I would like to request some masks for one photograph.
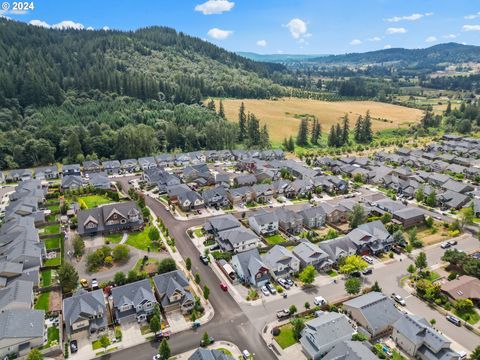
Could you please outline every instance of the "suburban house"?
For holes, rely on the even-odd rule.
[[[112,288],[112,307],[117,323],[122,324],[134,321],[141,322],[146,320],[148,315],[152,313],[157,302],[151,288],[149,279],[146,279],[117,287]]]
[[[29,169],[16,169],[12,170],[9,170],[9,171],[4,179],[8,182],[14,182],[27,181],[32,179],[33,177],[33,170]]]
[[[79,175],[64,175],[61,180],[61,188],[64,190],[71,190],[80,188],[86,185],[88,183]]]
[[[298,258],[300,262],[300,266],[303,268],[309,265],[313,266],[318,270],[326,270],[330,268],[332,264],[327,253],[323,251],[320,247],[308,241],[302,241],[299,245],[295,246],[292,251],[294,255]]]
[[[90,292],[82,289],[75,293],[72,297],[63,299],[63,315],[65,326],[66,335],[73,339],[79,339],[96,335],[106,330],[108,325],[107,320],[108,314],[106,310],[105,300],[102,289],[95,290]]]
[[[163,194],[167,192],[167,188],[170,187],[181,184],[180,179],[176,176],[172,174],[168,173],[168,172],[161,168],[153,167],[155,168],[149,168],[144,171],[141,177],[150,184],[158,186],[159,193]]]
[[[87,160],[83,162],[83,170],[84,174],[90,174],[88,173],[98,172],[102,170],[102,168],[101,164],[99,160]]]
[[[378,254],[390,249],[391,245],[393,245],[393,238],[380,220],[377,220],[372,222],[366,223],[359,226],[347,234],[348,238],[354,243],[357,248],[357,253],[361,255],[368,254]]]
[[[22,357],[27,355],[31,349],[41,347],[44,343],[46,338],[45,313],[43,310],[20,309],[11,309],[0,312],[0,358],[4,359],[8,355],[17,355],[17,357]]]
[[[262,210],[260,210],[249,216],[248,221],[250,227],[256,234],[261,235],[270,235],[278,232],[279,223],[275,213]]]
[[[103,161],[102,165],[105,171],[108,175],[118,175],[120,171],[121,167],[121,165],[120,161],[116,160],[111,160],[107,161]]]
[[[476,304],[480,304],[480,279],[470,276],[466,275],[462,275],[454,280],[443,283],[441,287],[441,291],[446,294],[449,298],[453,300],[466,299],[470,299]]]
[[[138,171],[139,169],[139,167],[137,159],[123,159],[125,160],[121,160],[121,168],[123,172],[132,173],[130,172]]]
[[[189,360],[235,360],[233,356],[228,355],[224,352],[220,350],[215,349],[197,348],[188,359]]]
[[[152,157],[143,157],[138,159],[138,163],[141,169],[144,170],[153,168],[157,167],[157,164],[154,158]]]
[[[273,185],[269,184],[257,184],[252,186],[252,190],[254,194],[255,200],[259,203],[266,203],[272,199],[274,194],[274,189]]]
[[[338,344],[341,342],[350,340],[355,331],[350,324],[348,318],[343,314],[335,312],[323,312],[316,318],[305,323],[305,327],[302,331],[300,341],[303,351],[308,358],[314,360],[319,360],[329,352]]]
[[[401,314],[394,305],[393,301],[381,292],[371,292],[355,298],[344,303],[343,306],[344,312],[359,324],[358,332],[362,332],[369,337],[373,339],[390,335],[392,331],[393,324],[400,318]]]
[[[191,312],[195,304],[195,300],[189,288],[189,281],[181,270],[175,270],[173,271],[156,275],[153,279],[155,292],[161,306],[164,311],[167,312],[179,310],[183,313]]]
[[[20,280],[16,280],[12,282],[5,288],[0,288],[0,311],[3,311],[11,309],[28,309],[32,308],[34,302],[33,299],[33,282],[29,281]]]
[[[325,214],[325,221],[326,223],[335,224],[339,224],[346,223],[348,220],[348,213],[347,209],[342,206],[336,205],[332,205],[328,203],[324,202],[322,202],[317,206],[321,208],[322,208]]]
[[[369,347],[362,342],[358,341],[343,341],[335,345],[333,349],[325,355],[322,359],[325,360],[375,360],[379,358],[371,351]]]
[[[223,251],[232,251],[236,253],[241,252],[255,248],[260,244],[260,240],[256,234],[251,230],[242,226],[227,230],[219,232],[217,237],[217,241]]]
[[[204,207],[204,201],[202,197],[195,191],[189,189],[178,193],[176,201],[178,205],[182,211],[188,211],[201,208],[202,207]]]
[[[89,182],[94,188],[107,190],[111,189],[111,181],[108,176],[106,172],[95,172],[89,174]]]
[[[217,237],[219,233],[226,230],[230,230],[241,226],[241,223],[231,214],[227,214],[219,216],[216,217],[208,218],[204,226],[204,230],[209,233],[215,237]]]
[[[392,338],[399,347],[411,358],[418,358],[423,360],[438,359],[460,359],[460,355],[450,349],[451,342],[445,337],[432,327],[428,321],[420,316],[407,314],[403,314],[393,325]]]
[[[234,205],[238,205],[242,203],[244,204],[254,200],[254,193],[251,186],[244,186],[242,187],[236,188],[232,188],[228,189],[227,194],[229,201]]]
[[[279,208],[274,211],[275,215],[278,219],[279,223],[279,228],[286,233],[292,234],[296,234],[300,233],[303,227],[303,219],[300,215],[293,211],[283,208]]]
[[[62,176],[72,175],[79,176],[81,175],[81,169],[80,164],[71,164],[67,165],[62,165]]]
[[[356,254],[357,250],[356,246],[348,236],[344,236],[333,239],[320,242],[318,246],[323,251],[328,255],[328,257],[332,264],[336,264],[340,257],[345,257],[351,255]]]
[[[236,176],[233,180],[233,182],[236,187],[249,186],[256,184],[257,180],[257,178],[252,174],[243,174],[245,175],[240,175]]]
[[[313,229],[323,227],[325,224],[326,218],[326,214],[323,208],[319,206],[314,207],[310,207],[300,211],[298,214],[303,218],[303,224],[306,228]]]
[[[51,165],[53,166],[48,166],[36,168],[35,171],[35,178],[41,180],[46,180],[57,179],[59,176],[58,169],[56,165]]]
[[[233,268],[237,274],[238,278],[244,283],[246,283],[256,287],[260,287],[264,285],[269,281],[269,271],[268,267],[264,263],[260,256],[257,248],[256,248],[237,254],[232,257],[231,264]]]
[[[202,197],[205,204],[205,205],[213,207],[226,207],[229,203],[227,192],[224,187],[220,186],[204,190],[202,193]]]
[[[405,229],[423,224],[425,220],[425,215],[423,210],[417,207],[407,207],[393,213],[392,219],[398,221]]]
[[[134,201],[130,201],[128,202],[124,202],[111,204],[107,204],[103,206],[85,210],[80,210],[78,214],[78,232],[81,236],[88,235],[94,235],[100,233],[106,233],[122,231],[133,231],[142,228],[143,224],[143,218],[140,210]]]
[[[263,257],[263,261],[269,269],[272,278],[276,279],[284,277],[289,277],[296,273],[298,273],[300,269],[300,261],[291,251],[284,247],[279,245],[276,245],[268,251]]]

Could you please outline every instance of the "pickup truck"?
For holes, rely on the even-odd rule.
[[[284,310],[277,311],[276,315],[279,320],[287,318],[290,316],[290,312],[289,309],[282,309]]]

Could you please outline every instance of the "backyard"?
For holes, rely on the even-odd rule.
[[[46,250],[59,249],[61,244],[62,236],[60,235],[54,237],[46,239],[44,241],[46,249]]]
[[[48,328],[47,335],[47,342],[44,346],[44,348],[48,348],[59,343],[59,331],[58,327],[52,326]]]
[[[282,235],[278,234],[273,234],[275,235],[265,236],[265,238],[266,242],[270,245],[276,245],[285,242],[286,240]]]
[[[61,256],[60,252],[56,252],[56,257],[47,259],[44,261],[43,266],[48,267],[56,266],[60,266],[61,264]]]
[[[46,269],[48,270],[43,270],[41,273],[41,277],[40,286],[43,287],[47,287],[52,285],[52,281],[55,276],[55,271],[51,269]]]
[[[78,200],[79,203],[82,208],[86,208],[88,209],[96,207],[113,202],[111,199],[103,195],[99,195],[93,194],[92,195],[88,195],[79,197]]]
[[[147,251],[150,246],[150,250],[158,250],[158,246],[156,244],[152,243],[148,236],[148,234],[150,227],[148,224],[144,229],[143,231],[139,232],[130,233],[126,242],[129,245],[138,249],[145,251]]]
[[[36,300],[34,308],[37,310],[43,310],[47,312],[49,311],[49,307],[50,293],[48,292],[44,292],[46,293],[41,293]]]
[[[60,231],[60,224],[55,224],[51,225],[45,226],[41,228],[40,227],[41,235],[49,235],[58,234]]]

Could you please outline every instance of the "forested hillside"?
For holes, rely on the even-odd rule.
[[[32,26],[0,18],[0,104],[5,104],[5,98],[16,98],[22,106],[31,105],[60,104],[64,98],[64,91],[71,89],[84,90],[96,89],[144,99],[164,99],[177,103],[196,103],[206,96],[250,97],[263,98],[283,94],[283,87],[277,84],[291,84],[295,82],[282,65],[256,62],[226,51],[212,44],[165,27],[153,27],[131,32],[107,31],[81,31],[71,30],[61,31]]]
[[[228,122],[221,115],[203,106],[201,100],[208,96],[266,98],[283,94],[284,88],[281,84],[295,85],[296,81],[282,65],[256,62],[226,51],[205,41],[162,27],[153,27],[132,32],[100,31],[53,30],[0,19],[0,169],[37,166],[56,162],[81,162],[84,158],[121,159],[150,155],[163,151],[233,148],[239,140],[237,124]]]

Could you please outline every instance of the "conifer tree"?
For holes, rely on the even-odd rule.
[[[372,126],[370,112],[367,110],[364,121],[363,122],[363,127],[362,132],[363,138],[363,142],[368,143],[370,143],[372,141],[373,137],[373,135],[371,127]]]
[[[215,101],[212,99],[208,102],[207,107],[208,109],[215,112],[216,110]]]
[[[308,121],[306,118],[302,118],[300,123],[297,137],[296,141],[297,145],[302,146],[306,146],[308,143]]]
[[[289,140],[288,144],[289,142],[289,151],[292,152],[295,150],[295,145],[294,140],[292,136],[290,136]]]
[[[335,146],[340,147],[338,146],[343,146],[343,132],[340,123],[338,123],[336,124],[335,133]]]
[[[265,149],[270,148],[269,132],[268,131],[267,125],[263,125],[262,129],[260,133],[260,143],[259,145],[261,149]]]
[[[334,125],[332,125],[328,136],[328,146],[333,147],[336,145],[336,129]]]
[[[221,118],[225,119],[226,117],[223,104],[222,100],[220,100],[219,105],[219,109],[218,114]]]
[[[350,131],[349,126],[349,121],[348,114],[345,114],[342,120],[342,145],[346,145],[348,144],[349,132]]]
[[[318,119],[315,118],[313,123],[312,130],[311,139],[311,143],[317,145],[318,143],[318,141],[321,135],[321,126],[318,120]]]
[[[363,138],[363,118],[360,114],[355,124],[354,133],[354,138],[357,143],[361,143]]]
[[[239,141],[243,141],[245,137],[246,133],[247,121],[247,117],[245,111],[245,106],[243,102],[242,102],[239,109],[239,113],[238,117],[239,123]]]

